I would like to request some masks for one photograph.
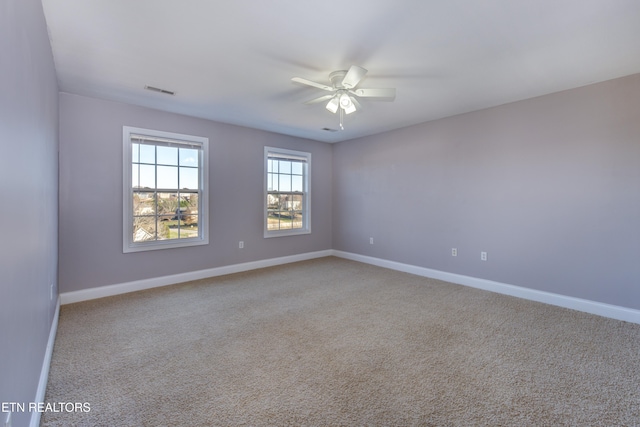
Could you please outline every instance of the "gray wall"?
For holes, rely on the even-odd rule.
[[[627,307],[640,309],[640,74],[619,79],[427,123],[383,134],[337,144],[334,149],[333,245],[336,249],[479,278]],[[480,251],[488,251],[488,262],[480,261]],[[451,257],[452,247],[458,248],[458,257]],[[369,237],[374,237],[374,245],[369,245]]]
[[[331,145],[139,107],[69,94],[60,93],[60,168],[59,279],[61,292],[66,292],[247,262],[309,252],[331,249],[332,208]],[[124,125],[209,137],[210,147],[209,179],[210,225],[210,245],[122,254],[122,129]],[[264,145],[312,152],[312,158],[312,234],[306,235],[263,239],[263,167]],[[245,249],[238,249],[239,240],[244,241]]]
[[[0,242],[0,402],[29,402],[34,401],[57,296],[57,234],[58,200],[57,196],[58,106],[58,87],[41,2],[37,0],[1,0],[0,5],[0,168],[0,186],[3,204],[0,214],[1,233]],[[13,426],[28,425],[29,414],[15,413]],[[50,298],[50,284],[54,284],[54,299]],[[6,414],[0,413],[0,421],[4,422]]]

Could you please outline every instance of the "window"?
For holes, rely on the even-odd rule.
[[[123,130],[123,162],[124,166],[123,195],[123,252],[130,252],[208,244],[208,207],[206,187],[208,183],[207,161],[208,157],[208,139],[204,138],[125,126]]]
[[[311,154],[303,152],[269,147],[265,147],[265,212],[264,237],[273,237],[286,235],[305,234],[310,233],[310,170]]]

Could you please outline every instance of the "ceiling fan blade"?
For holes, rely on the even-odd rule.
[[[313,104],[325,101],[326,100],[328,100],[334,97],[336,95],[332,94],[328,94],[317,98],[312,99],[304,103],[307,104]]]
[[[351,89],[357,86],[357,85],[365,75],[367,72],[367,70],[361,67],[352,65],[345,76],[342,81],[342,85],[344,88]]]
[[[385,101],[394,101],[396,94],[396,88],[370,88],[368,89],[354,89],[349,92],[359,97],[374,98]]]
[[[335,89],[329,86],[311,81],[303,78],[298,77],[294,77],[290,80],[293,82],[302,84],[318,88],[323,90],[330,91],[334,91]]]

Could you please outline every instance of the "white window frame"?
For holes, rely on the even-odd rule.
[[[208,214],[209,207],[208,198],[208,138],[162,131],[127,126],[123,126],[123,252],[125,253],[204,245],[209,243],[208,229],[209,225]],[[198,236],[191,238],[160,240],[154,240],[139,242],[133,242],[133,200],[132,171],[132,139],[135,136],[147,137],[151,140],[168,141],[177,145],[181,143],[200,147],[198,167],[199,172],[198,195]]]
[[[311,234],[311,153],[273,147],[264,146],[264,186],[263,204],[264,236],[266,238],[298,235]],[[269,191],[268,186],[268,162],[270,155],[284,159],[300,159],[304,160],[303,167],[303,204],[302,208],[303,214],[303,227],[298,229],[268,230],[268,195]]]

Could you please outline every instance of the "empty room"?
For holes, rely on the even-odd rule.
[[[640,3],[635,0],[337,1],[0,0],[0,180],[3,198],[0,268],[0,426],[149,426],[182,425],[435,426],[640,425],[640,24]]]

